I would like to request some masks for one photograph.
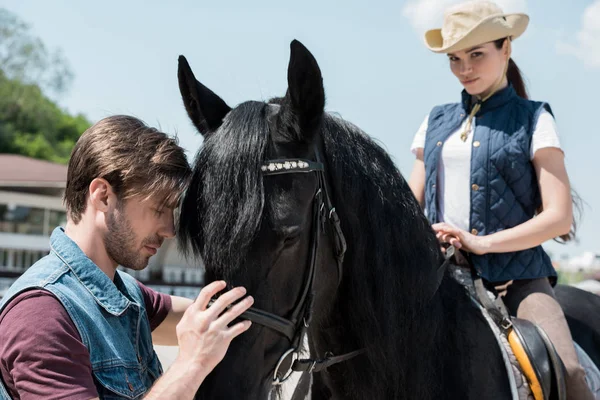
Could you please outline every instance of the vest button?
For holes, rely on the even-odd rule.
[[[480,142],[478,141],[474,141],[473,143],[473,147],[478,147],[480,146]]]
[[[433,184],[432,187],[433,188],[435,189],[436,188],[436,184]]]
[[[435,144],[439,147],[442,146],[443,143],[440,141],[439,141]]]
[[[473,184],[472,186],[472,190],[474,191],[478,191],[479,190],[479,186],[477,184]]]
[[[472,229],[471,232],[471,234],[476,235],[478,234],[478,231],[476,229]]]

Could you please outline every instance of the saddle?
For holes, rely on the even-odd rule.
[[[462,260],[459,265],[451,262],[454,278],[466,287],[473,301],[485,309],[499,330],[507,339],[511,349],[527,382],[535,400],[566,400],[565,368],[559,356],[549,338],[542,328],[527,320],[509,316],[500,296],[494,296],[486,290],[482,280],[469,265],[467,268]],[[446,252],[446,259],[450,260],[452,256],[460,257],[460,253],[456,252],[450,247]],[[462,273],[462,277],[456,276]]]
[[[529,384],[533,395],[536,400],[558,400],[567,399],[566,394],[565,373],[564,366],[554,347],[545,332],[538,326],[527,320],[516,318],[511,318],[512,325],[507,332],[509,343]]]

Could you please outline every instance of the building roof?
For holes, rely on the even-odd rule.
[[[54,187],[60,187],[64,188],[67,180],[67,166],[61,164],[35,159],[21,155],[7,154],[0,154],[0,186],[31,186]]]

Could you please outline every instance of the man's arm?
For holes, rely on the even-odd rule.
[[[23,400],[60,399],[87,400],[98,395],[93,379],[89,353],[68,314],[59,301],[50,292],[43,290],[32,290],[18,296],[10,302],[0,317],[0,373],[10,395]]]
[[[180,322],[185,312],[194,302],[193,300],[176,296],[170,296],[171,302],[171,306],[166,317],[152,333],[152,337],[154,345],[177,346],[178,344],[176,329],[177,324]]]
[[[67,312],[53,295],[42,290],[24,293],[29,296],[36,296],[42,299],[21,299],[14,305],[9,304],[0,317],[0,371],[10,393],[14,396],[18,395],[22,400],[61,399],[87,400],[97,398],[98,394],[94,384],[89,354]],[[146,395],[145,399],[192,399],[203,380],[223,358],[232,340],[247,330],[251,325],[249,320],[228,326],[254,303],[251,296],[231,306],[245,295],[245,289],[237,288],[226,292],[208,309],[208,301],[226,287],[225,282],[212,282],[203,289],[198,297],[187,309],[176,328],[176,332],[180,349],[177,359]]]
[[[194,302],[192,299],[176,296],[172,296],[158,292],[146,286],[140,282],[138,282],[144,301],[152,332],[152,336],[153,344],[167,346],[178,346],[176,327],[187,309]]]
[[[239,322],[230,327],[229,325],[253,304],[254,300],[249,296],[232,306],[232,304],[246,295],[246,291],[242,288],[236,288],[226,292],[218,298],[209,309],[208,304],[210,299],[226,287],[225,281],[216,281],[203,288],[196,300],[188,306],[176,328],[176,333],[180,349],[177,359],[160,379],[156,383],[144,399],[179,400],[192,399],[205,378],[223,358],[232,340],[247,330],[251,325],[250,321]]]

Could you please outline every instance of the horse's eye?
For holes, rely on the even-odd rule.
[[[294,244],[300,239],[302,230],[299,226],[296,226],[292,227],[287,227],[281,231],[281,236],[283,239],[284,245],[285,247],[290,246]]]
[[[300,235],[294,235],[296,236],[286,237],[284,240],[284,247],[287,247],[292,245],[299,241],[300,237]]]

